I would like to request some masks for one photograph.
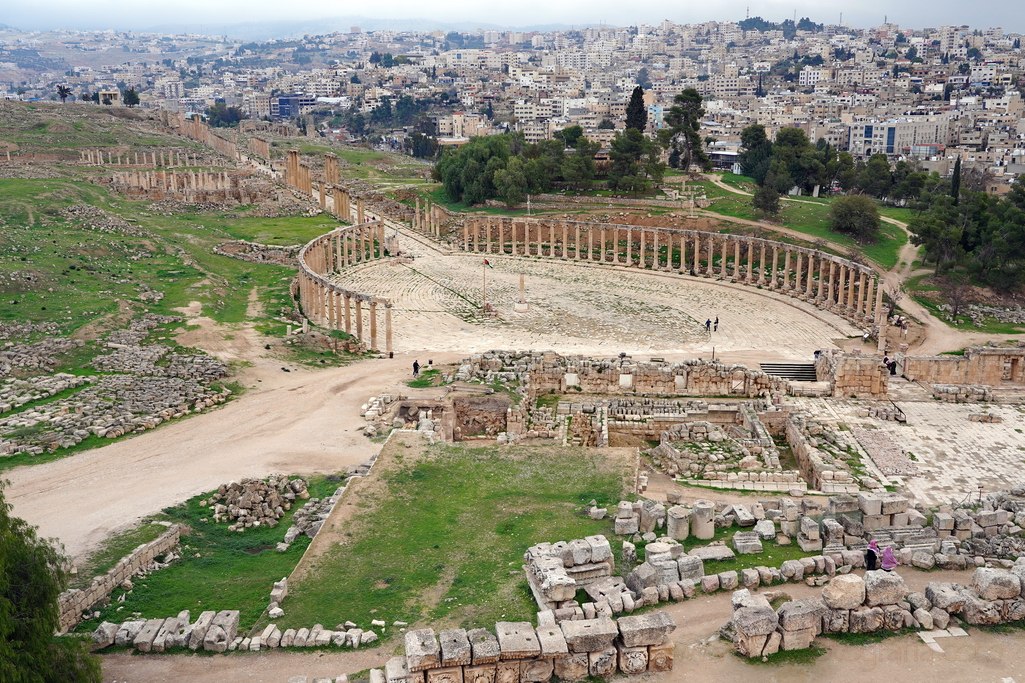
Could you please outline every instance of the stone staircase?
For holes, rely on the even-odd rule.
[[[770,375],[801,382],[817,382],[815,365],[810,363],[760,363],[761,371]]]

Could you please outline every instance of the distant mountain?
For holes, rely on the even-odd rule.
[[[461,31],[498,30],[549,31],[567,30],[574,27],[562,24],[551,24],[516,27],[508,27],[482,22],[441,22],[430,19],[375,19],[364,17],[347,16],[326,18],[319,20],[263,21],[224,23],[205,22],[201,24],[173,23],[152,26],[141,30],[158,33],[194,33],[218,36],[224,35],[232,38],[253,41],[260,41],[278,38],[293,38],[305,35],[321,35],[336,32],[348,32],[352,26],[358,26],[364,31],[386,30],[391,31]]]

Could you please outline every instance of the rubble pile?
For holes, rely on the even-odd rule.
[[[249,479],[221,485],[208,501],[201,501],[201,505],[212,505],[213,519],[217,523],[231,522],[228,528],[232,531],[243,531],[248,528],[263,526],[274,527],[296,501],[309,499],[306,481],[300,478],[290,479],[284,476],[271,476],[265,480]]]

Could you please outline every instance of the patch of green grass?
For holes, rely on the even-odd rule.
[[[561,398],[559,394],[550,393],[548,394],[541,394],[536,397],[536,406],[539,408],[548,407],[554,410],[558,405]]]
[[[795,543],[788,545],[779,545],[774,541],[768,541],[762,540],[763,552],[757,554],[745,555],[737,554],[733,559],[717,561],[704,561],[706,574],[719,573],[727,571],[735,571],[762,566],[779,568],[784,561],[812,556],[817,553],[804,551]],[[717,529],[711,542],[718,541],[724,541],[726,545],[732,549],[732,539],[734,534],[743,530],[736,527]]]
[[[406,382],[407,387],[420,389],[436,386],[441,378],[440,370],[435,368],[431,368],[426,370],[422,370],[417,378],[412,379]]]
[[[895,631],[892,631],[883,629],[869,633],[841,633],[821,634],[825,637],[843,644],[848,645],[860,646],[878,643],[893,638],[918,633],[915,629],[906,628]]]
[[[166,509],[161,516],[165,520],[184,524],[191,529],[182,539],[182,558],[148,576],[134,579],[134,587],[122,603],[117,601],[123,591],[115,590],[110,605],[100,609],[100,618],[82,623],[76,630],[80,632],[91,631],[101,621],[122,621],[135,612],[148,619],[171,616],[189,609],[194,616],[205,610],[239,609],[241,630],[247,630],[265,610],[273,582],[290,573],[311,541],[305,536],[299,537],[285,553],[278,552],[274,547],[281,541],[293,515],[303,505],[301,500],[281,519],[276,527],[259,527],[247,529],[243,533],[229,531],[227,523],[213,523],[210,507],[200,507],[199,501],[210,497],[208,493],[193,498],[181,505]],[[340,484],[340,478],[319,476],[309,479],[310,497],[328,497]]]
[[[806,665],[814,663],[817,659],[827,653],[827,649],[820,646],[812,645],[811,647],[803,649],[786,651],[781,650],[774,654],[767,656],[764,660],[760,657],[747,657],[738,653],[733,654],[749,664],[756,665],[768,665],[772,666],[796,664],[797,665]]]
[[[374,618],[415,623],[426,619],[478,626],[501,620],[531,620],[536,610],[521,567],[525,548],[540,542],[572,539],[611,531],[610,520],[594,521],[578,512],[592,498],[609,505],[623,495],[624,472],[611,469],[605,459],[583,449],[521,448],[467,448],[439,445],[429,448],[429,457],[413,462],[402,462],[398,470],[383,476],[387,491],[375,496],[376,502],[354,518],[346,540],[328,551],[306,577],[291,586],[282,627],[335,622],[342,618],[364,623]]]
[[[74,454],[109,444],[112,440],[94,435],[90,435],[74,446],[59,449],[55,451],[43,453],[38,455],[22,454],[7,456],[0,456],[0,473],[21,466],[42,464],[55,461]],[[122,440],[137,435],[133,433],[119,438]],[[162,424],[169,424],[168,421]]]
[[[148,521],[109,538],[83,562],[78,567],[78,573],[70,582],[70,587],[83,587],[89,585],[94,577],[106,572],[140,545],[153,541],[169,529],[156,521]]]

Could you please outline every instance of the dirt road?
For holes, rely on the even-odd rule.
[[[412,359],[404,355],[392,359],[368,360],[345,368],[312,370],[289,364],[286,373],[280,360],[261,358],[241,376],[251,391],[222,408],[54,462],[14,469],[5,475],[11,482],[5,496],[14,506],[14,514],[39,527],[41,535],[61,539],[70,557],[78,557],[117,529],[130,526],[143,517],[229,481],[279,472],[298,474],[339,471],[367,460],[380,447],[361,434],[360,406],[372,395],[403,390]]]

